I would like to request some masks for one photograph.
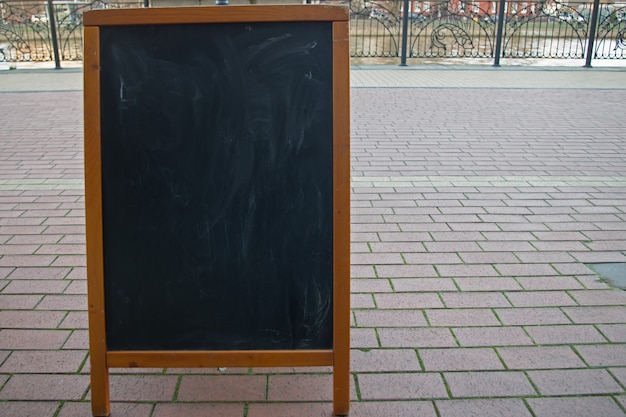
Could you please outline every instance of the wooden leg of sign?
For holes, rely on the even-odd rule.
[[[108,369],[103,356],[102,360],[95,360],[92,355],[91,364],[91,391],[92,413],[94,417],[106,417],[110,415],[109,375]]]
[[[350,376],[349,371],[349,363],[347,364],[335,365],[333,371],[333,384],[334,388],[333,397],[333,411],[335,416],[347,416],[349,412],[350,392],[350,387],[349,380]]]

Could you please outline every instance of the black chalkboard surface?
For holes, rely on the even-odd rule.
[[[107,350],[331,349],[333,343],[332,312],[333,288],[332,33],[329,22],[265,22],[182,25],[151,25],[100,28],[100,59],[103,248]]]

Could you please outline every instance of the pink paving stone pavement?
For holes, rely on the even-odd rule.
[[[626,70],[449,68],[414,68],[410,71],[387,67],[352,70],[352,321],[352,417],[617,417],[626,415],[626,292],[608,286],[584,264],[626,261]],[[84,234],[81,70],[0,72],[0,417],[90,417]],[[128,417],[214,416],[231,417],[330,416],[332,391],[330,368],[262,369],[113,369],[111,380],[112,415]]]

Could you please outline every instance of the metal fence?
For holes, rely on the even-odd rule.
[[[51,61],[56,61],[58,67],[60,61],[82,60],[82,16],[84,11],[94,9],[133,7],[143,7],[143,1],[139,0],[125,2],[121,1],[110,2],[105,0],[88,2],[82,1],[64,1],[38,0],[4,1],[0,0],[0,62]]]
[[[352,57],[396,57],[404,64],[408,58],[492,58],[497,66],[501,58],[584,58],[589,66],[592,59],[626,59],[626,3],[602,3],[598,0],[565,3],[561,1],[461,0],[432,1],[414,0],[322,0],[326,4],[345,4],[351,11],[350,41]],[[0,62],[43,61],[56,61],[58,68],[60,61],[82,60],[82,13],[87,10],[109,8],[142,7],[148,0],[106,0],[88,1],[34,0],[0,0]]]
[[[499,0],[495,1],[451,0],[437,2],[398,0],[383,1],[354,0],[342,3],[351,7],[351,56],[356,57],[401,57],[404,63],[407,58],[492,58],[497,66],[500,58],[585,58],[589,66],[592,59],[626,59],[626,3],[609,3],[596,1],[568,3],[553,0],[536,2]]]

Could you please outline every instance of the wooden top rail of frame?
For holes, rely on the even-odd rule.
[[[349,15],[348,8],[341,6],[309,5],[234,5],[232,6],[218,6],[163,8],[141,8],[93,10],[84,13],[83,22],[85,26],[112,26],[135,25],[164,24],[206,23],[253,22],[322,21],[349,21]]]

